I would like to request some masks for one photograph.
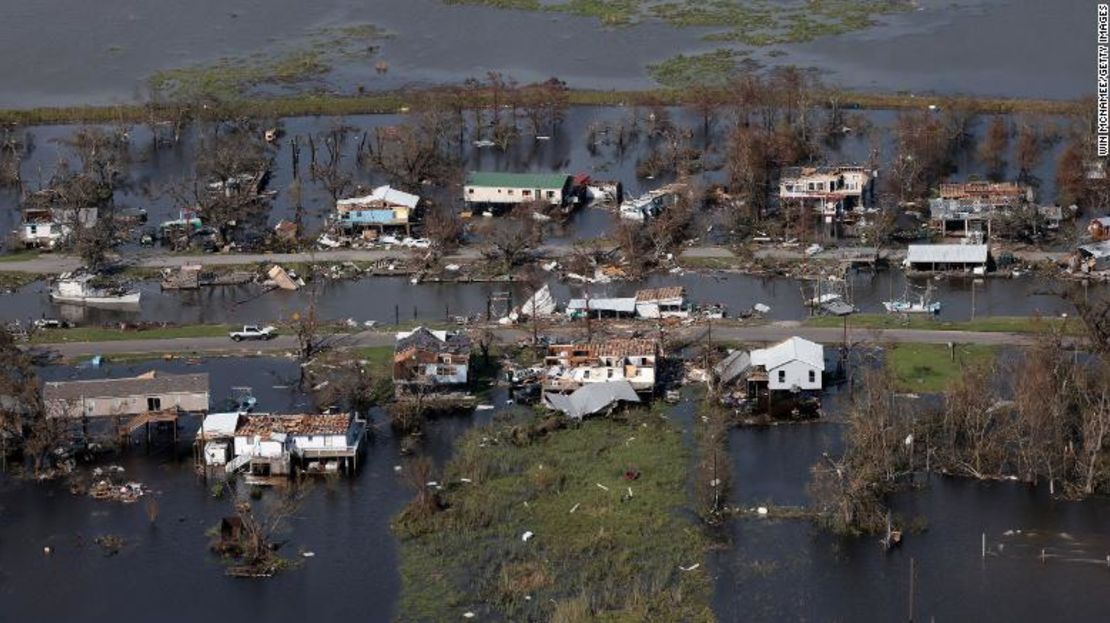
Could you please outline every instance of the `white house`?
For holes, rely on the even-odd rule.
[[[566,174],[481,172],[469,172],[464,185],[464,201],[468,206],[479,207],[503,208],[534,201],[542,201],[554,205],[564,205],[569,201],[573,182],[572,177]]]
[[[822,386],[822,377],[825,367],[823,346],[799,337],[793,337],[770,347],[751,351],[750,360],[752,368],[761,373],[765,373],[769,390],[820,390]],[[754,373],[750,379],[758,380]]]

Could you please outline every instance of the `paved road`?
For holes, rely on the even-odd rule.
[[[69,358],[99,355],[111,355],[144,353],[185,355],[190,354],[256,355],[262,353],[277,353],[295,350],[297,342],[293,336],[283,335],[269,341],[235,343],[224,337],[161,339],[143,339],[97,342],[79,342],[44,345]],[[996,345],[1023,345],[1033,342],[1033,336],[1012,333],[916,330],[907,329],[850,329],[849,340],[853,342],[893,343],[949,343]],[[712,335],[714,342],[771,342],[797,336],[828,344],[839,344],[843,338],[843,329],[804,327],[783,323],[779,324],[745,327],[725,326],[713,327]],[[384,346],[393,345],[394,334],[382,331],[365,331],[342,338],[337,345],[346,348]],[[510,341],[526,338],[530,333],[525,329],[495,329],[501,340]],[[704,329],[683,329],[686,337],[700,337]],[[581,332],[580,328],[546,332],[568,335]]]
[[[197,254],[183,255],[152,252],[134,254],[123,258],[123,262],[129,265],[145,268],[175,268],[187,264],[197,263],[208,266],[248,265],[263,263],[330,262],[354,261],[369,262],[389,259],[402,260],[421,255],[427,251],[402,248],[387,249],[337,249],[288,253],[214,254]],[[46,274],[57,274],[81,268],[82,262],[74,256],[47,253],[28,260],[0,261],[0,272],[22,272]],[[445,257],[445,261],[463,263],[482,259],[481,249],[476,247],[464,247]],[[543,245],[538,250],[540,256],[554,258],[567,256],[574,252],[574,247],[562,245]]]

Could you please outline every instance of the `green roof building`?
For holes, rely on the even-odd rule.
[[[468,204],[480,206],[505,206],[540,200],[557,205],[562,205],[568,200],[572,185],[572,176],[565,174],[533,173],[469,172],[464,185],[464,201]]]

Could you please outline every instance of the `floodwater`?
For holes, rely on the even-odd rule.
[[[126,467],[126,477],[152,487],[158,507],[157,521],[149,523],[143,501],[129,506],[72,495],[61,483],[18,482],[0,475],[0,604],[7,620],[115,621],[122,617],[139,620],[194,620],[210,617],[214,603],[225,617],[261,616],[274,621],[299,620],[310,614],[378,622],[393,620],[400,588],[397,545],[388,523],[411,496],[393,467],[401,463],[398,441],[376,413],[375,428],[359,473],[353,478],[319,482],[289,525],[283,552],[303,563],[298,568],[263,582],[226,578],[221,563],[208,552],[206,531],[230,511],[230,501],[215,498],[192,469],[186,440],[175,453],[157,444],[149,453],[139,444],[115,462]],[[894,496],[894,511],[909,519],[926,518],[928,531],[908,535],[902,548],[885,555],[874,538],[841,538],[822,533],[804,521],[736,520],[729,525],[726,546],[709,554],[715,585],[714,609],[721,621],[806,620],[897,620],[907,612],[910,557],[916,562],[915,611],[920,619],[1035,621],[1047,620],[1100,621],[1109,606],[1104,558],[1110,551],[1110,500],[1099,498],[1080,503],[1053,501],[1043,491],[1008,483],[980,483],[931,476],[923,488]],[[735,503],[804,505],[809,468],[824,453],[840,453],[840,424],[816,423],[731,431]],[[210,371],[213,399],[231,395],[234,386],[252,385],[261,410],[310,409],[307,398],[288,388],[297,368],[290,359],[211,359],[200,364],[157,361],[90,368],[44,368],[45,379],[129,376],[154,368],[174,372]],[[468,427],[487,422],[493,411],[481,411],[472,416],[437,420],[429,426],[423,450],[441,463],[449,457],[453,441]],[[126,544],[119,555],[107,557],[92,539],[108,533],[124,537]],[[688,404],[672,409],[676,423],[689,426]],[[980,558],[980,537],[987,533],[990,555]],[[492,403],[504,409],[504,393],[495,393]],[[1045,565],[1038,561],[1042,547],[1051,555]]]
[[[1098,498],[1079,503],[1054,500],[1044,490],[1011,483],[982,483],[936,476],[920,479],[921,488],[895,495],[892,501],[893,511],[908,521],[923,517],[927,530],[906,535],[904,545],[888,554],[880,548],[877,537],[839,538],[821,532],[805,521],[737,520],[728,527],[728,546],[710,557],[716,577],[714,608],[721,621],[793,620],[905,620],[909,611],[909,583],[911,558],[916,568],[914,599],[915,620],[1102,621],[1109,606],[1106,556],[1110,555],[1110,499]],[[826,452],[835,457],[841,452],[840,425],[821,423],[735,430],[730,437],[733,458],[735,502],[744,507],[769,504],[806,505],[809,469]],[[987,534],[988,557],[981,557],[981,538]],[[1039,557],[1043,548],[1049,557],[1043,565]]]
[[[45,0],[8,6],[0,23],[0,55],[7,60],[0,69],[0,107],[21,108],[50,105],[106,104],[135,101],[141,97],[145,80],[154,72],[258,54],[271,55],[306,45],[325,28],[372,23],[392,32],[376,58],[389,62],[389,73],[378,75],[364,58],[341,63],[318,85],[341,92],[395,88],[408,85],[454,83],[495,69],[526,83],[558,76],[577,88],[632,89],[652,87],[645,66],[680,53],[700,53],[717,47],[701,37],[718,29],[695,28],[675,29],[650,21],[627,27],[605,28],[593,19],[555,14],[446,4],[438,0],[321,0],[310,5],[288,1],[239,0],[231,4],[210,0],[190,2],[119,0],[109,8],[78,0]],[[1094,3],[1084,0],[920,0],[913,11],[878,18],[878,25],[865,30],[803,43],[751,49],[752,59],[766,66],[791,64],[816,68],[828,81],[849,88],[926,91],[1049,98],[1072,98],[1094,91]],[[1035,45],[1019,34],[1036,32]]]
[[[38,281],[11,294],[0,295],[0,321],[27,321],[47,317],[94,325],[122,321],[231,324],[279,321],[308,306],[312,296],[307,289],[295,292],[277,290],[268,292],[259,284],[204,288],[194,291],[160,291],[157,282],[140,282],[143,298],[139,312],[55,304],[49,300],[47,284]],[[355,281],[326,282],[316,290],[317,313],[324,319],[387,323],[415,321],[440,322],[459,316],[484,316],[489,310],[496,319],[505,315],[511,307],[523,303],[532,293],[524,283],[424,283],[412,285],[406,277],[374,277]],[[803,287],[810,297],[814,283],[781,277],[760,277],[731,273],[688,273],[680,275],[654,274],[641,281],[624,281],[587,286],[551,281],[552,294],[561,305],[587,292],[594,298],[633,296],[638,289],[682,285],[693,304],[724,304],[734,317],[760,302],[771,307],[767,319],[801,321],[810,313],[803,303]],[[1056,316],[1074,313],[1074,307],[1058,295],[1059,286],[1028,276],[1015,279],[997,278],[935,280],[932,298],[942,303],[939,320],[970,320],[973,297],[976,316]],[[850,279],[852,299],[862,313],[884,313],[883,301],[924,292],[928,280],[912,279],[909,290],[902,272],[881,271],[876,274],[859,272]]]
[[[586,173],[598,180],[620,180],[627,196],[635,196],[670,182],[670,178],[646,179],[635,177],[638,163],[661,145],[646,136],[648,110],[620,107],[573,107],[549,141],[534,141],[526,133],[505,152],[465,145],[456,156],[465,170]],[[404,115],[357,115],[345,117],[297,117],[280,120],[285,136],[272,151],[273,161],[268,189],[277,192],[269,217],[270,224],[295,216],[295,200],[289,191],[294,179],[290,141],[297,136],[302,146],[300,168],[302,204],[308,231],[315,232],[335,206],[325,186],[308,178],[308,137],[314,135],[319,139],[338,126],[348,127],[341,165],[365,189],[388,181],[378,172],[357,164],[355,156],[364,133],[372,145],[376,129],[405,123]],[[117,206],[146,209],[151,226],[178,217],[182,197],[190,196],[197,157],[198,139],[196,126],[186,131],[181,142],[171,148],[152,149],[150,129],[145,126],[131,126],[130,159],[122,187],[114,193]],[[898,115],[890,110],[855,112],[847,121],[855,125],[855,113],[863,127],[825,147],[824,160],[833,163],[867,163],[874,147],[881,171],[895,154],[892,131]],[[20,169],[28,191],[45,187],[59,162],[76,159],[68,143],[79,126],[37,126],[26,131],[29,150]],[[721,119],[706,142],[699,119],[682,109],[667,109],[675,125],[691,129],[693,146],[703,151],[704,172],[692,177],[694,182],[706,186],[725,181],[724,152],[729,121]],[[549,232],[548,243],[557,244],[600,237],[611,231],[616,220],[610,210],[581,210],[562,228]],[[1062,140],[1048,146],[1038,167],[1033,172],[1040,202],[1051,203],[1055,198],[1055,163],[1063,147]],[[590,127],[632,126],[633,120],[641,130],[639,139],[622,152],[604,140],[592,148],[587,143]],[[19,195],[16,189],[0,189],[0,231],[13,230],[19,223]],[[987,174],[975,156],[975,140],[957,156],[954,182]],[[461,207],[461,187],[427,187],[421,194],[441,205]],[[1060,117],[1043,117],[1038,120],[1062,133],[1070,122]],[[983,136],[991,119],[985,115],[972,127],[973,137]],[[1017,170],[1012,165],[1003,173],[1008,180],[1017,176]],[[133,244],[126,248],[129,255],[145,252]]]
[[[275,320],[303,307],[307,295],[276,292],[262,295],[258,286],[203,289],[199,292],[160,293],[156,283],[144,283],[143,309],[137,314],[54,306],[48,300],[41,282],[0,297],[0,319],[7,320],[58,316],[95,323],[125,319],[183,322],[250,322]],[[505,154],[468,146],[459,153],[466,169],[587,172],[598,179],[622,179],[627,194],[635,195],[665,183],[665,179],[648,180],[635,177],[636,162],[652,148],[645,138],[622,153],[604,144],[591,151],[585,141],[590,125],[622,123],[647,112],[619,107],[575,107],[550,141],[522,140]],[[423,284],[411,287],[405,279],[388,279],[326,284],[321,292],[320,307],[326,318],[387,321],[404,319],[427,318],[484,313],[491,294],[509,289],[518,304],[529,294],[523,286],[498,284]],[[591,287],[592,296],[631,294],[639,285],[685,284],[696,303],[726,303],[735,314],[757,303],[771,305],[773,320],[796,320],[804,317],[800,282],[788,279],[765,279],[735,275],[655,275],[642,284],[625,283]],[[151,151],[148,128],[132,127],[132,154],[127,183],[116,195],[118,205],[146,209],[152,225],[177,216],[173,190],[191,177],[197,138],[192,131],[175,148]],[[1056,287],[1032,279],[1010,280],[990,279],[976,286],[976,314],[1045,315],[1071,312],[1070,307],[1051,293]],[[857,132],[828,147],[829,162],[866,162],[874,142],[884,163],[894,152],[890,130],[897,116],[891,111],[862,111],[874,139]],[[31,151],[23,166],[23,175],[32,189],[44,185],[57,161],[70,155],[64,142],[77,130],[72,126],[44,126],[29,130]],[[567,224],[548,234],[547,243],[565,245],[610,234],[617,219],[610,210],[594,206],[577,212]],[[362,133],[403,122],[401,115],[374,115],[345,117],[341,122],[354,128],[347,139],[345,164],[364,187],[385,181],[379,175],[356,165],[353,155]],[[899,272],[891,278],[881,273],[876,279],[856,278],[852,296],[862,311],[881,311],[882,300],[901,297],[907,289]],[[270,188],[277,191],[269,222],[292,217],[296,208],[287,190],[293,180],[290,146],[285,141],[276,148]],[[971,281],[948,281],[935,284],[944,319],[965,319],[971,316]],[[306,179],[301,193],[308,229],[318,228],[333,206],[325,188]],[[282,120],[287,139],[325,132],[340,120],[302,117]],[[1049,202],[1055,193],[1053,172],[1060,143],[1049,148],[1035,174],[1041,182],[1040,196]],[[18,194],[0,190],[0,229],[14,229],[19,222]],[[696,232],[702,242],[715,242],[723,230],[720,214],[703,214]],[[965,179],[983,173],[972,148],[960,155],[954,179]],[[722,132],[727,123],[722,121],[704,149],[708,163],[721,161]],[[459,188],[429,188],[429,196],[438,203],[456,205]],[[701,124],[684,111],[670,110],[675,121],[691,128]],[[132,243],[122,248],[125,258],[140,257],[151,252]],[[699,178],[704,185],[720,180],[723,172],[711,168]],[[556,295],[565,301],[572,289],[556,285]],[[981,118],[973,130],[982,134],[989,122]],[[1045,118],[1047,124],[1064,124],[1060,118]],[[698,129],[694,141],[706,144]],[[307,155],[302,153],[302,177]]]
[[[144,499],[133,505],[105,502],[71,494],[62,483],[25,483],[0,475],[0,610],[5,621],[86,621],[151,620],[182,621],[210,619],[217,604],[221,616],[240,618],[249,616],[278,621],[302,619],[312,613],[372,622],[392,620],[400,585],[397,543],[390,533],[389,521],[412,496],[393,467],[402,463],[398,442],[379,412],[373,415],[373,435],[355,479],[320,480],[288,525],[286,555],[303,563],[299,568],[263,582],[226,578],[219,560],[209,553],[206,531],[232,512],[229,498],[215,499],[204,481],[193,471],[188,441],[181,442],[177,453],[156,444],[149,455],[139,444],[115,463],[125,467],[125,477],[152,487],[159,514],[153,526],[147,518]],[[233,386],[252,386],[260,411],[288,412],[312,408],[307,398],[288,388],[298,373],[294,361],[275,359],[215,359],[200,365],[158,361],[98,368],[45,368],[45,379],[131,376],[152,368],[169,372],[210,372],[213,401],[233,396]],[[433,421],[428,426],[422,450],[441,463],[449,456],[453,440],[467,427],[488,421],[492,411],[478,411],[474,415]],[[107,558],[92,539],[107,534],[121,535],[127,542],[120,554]],[[189,438],[200,423],[193,421],[185,424]],[[503,408],[504,394],[494,394],[494,403]],[[315,552],[313,559],[300,558],[300,551]]]

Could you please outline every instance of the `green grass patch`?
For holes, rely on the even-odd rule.
[[[709,538],[692,518],[682,512],[688,505],[686,484],[691,462],[680,432],[665,419],[641,409],[626,421],[599,419],[543,435],[521,414],[516,421],[471,430],[459,440],[456,456],[447,466],[442,481],[449,484],[441,496],[446,509],[424,514],[409,509],[395,520],[394,528],[401,540],[402,589],[399,618],[403,620],[454,620],[471,610],[482,620],[644,621],[713,621],[709,603],[712,584],[703,561]],[[629,468],[640,471],[635,481],[622,478]],[[528,530],[536,535],[525,543],[521,536]],[[688,573],[678,567],[702,564]]]
[[[354,354],[357,359],[362,360],[366,360],[372,368],[391,372],[394,350],[394,346],[375,346],[355,349]]]
[[[19,271],[2,271],[0,274],[0,291],[11,290],[16,290],[32,283],[44,277],[42,274]]]
[[[945,391],[953,382],[964,374],[964,369],[968,367],[988,364],[994,360],[998,352],[998,348],[994,346],[974,345],[957,345],[954,349],[945,344],[930,344],[907,343],[893,345],[885,351],[885,363],[894,373],[899,391],[919,393],[937,393]]]
[[[980,332],[1027,333],[1039,333],[1047,331],[1062,331],[1071,336],[1082,336],[1086,334],[1086,330],[1082,322],[1077,319],[1067,320],[1055,317],[989,316],[967,321],[943,321],[927,315],[911,315],[907,317],[893,314],[859,314],[848,317],[849,328],[935,330]],[[806,319],[806,326],[815,327],[842,327],[844,323],[843,317],[827,316],[818,316]]]
[[[100,342],[154,339],[169,339],[215,337],[227,337],[233,326],[220,324],[218,325],[193,325],[121,330],[113,328],[93,327],[80,327],[65,329],[47,329],[35,331],[31,337],[30,342],[40,344],[80,342]],[[229,340],[229,345],[233,343]]]
[[[12,262],[27,261],[37,259],[41,253],[39,249],[28,249],[24,250],[20,250],[8,253],[0,254],[0,262]]]

